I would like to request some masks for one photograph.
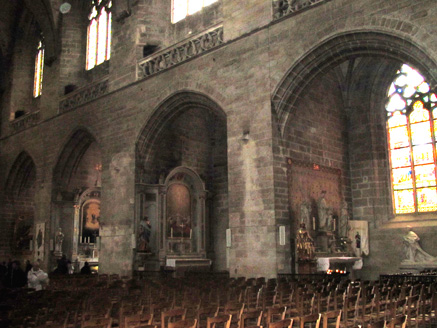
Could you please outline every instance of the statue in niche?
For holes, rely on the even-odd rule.
[[[310,216],[311,212],[311,206],[307,201],[303,201],[300,206],[300,224],[305,224],[305,227],[311,227],[311,220]]]
[[[419,244],[420,237],[414,232],[410,229],[408,232],[403,238],[405,255],[406,257],[406,261],[413,262],[437,262],[437,257],[432,256],[423,250]]]
[[[139,226],[138,241],[138,251],[146,252],[150,252],[150,238],[152,231],[152,227],[149,219],[146,215],[140,222]]]
[[[61,228],[58,228],[58,230],[55,237],[55,253],[62,253],[62,245],[64,238],[64,234],[62,232]]]
[[[322,190],[319,198],[317,202],[318,218],[318,226],[319,230],[327,230],[328,220],[330,215],[331,209],[328,207],[326,199],[326,195],[327,191],[326,190]]]

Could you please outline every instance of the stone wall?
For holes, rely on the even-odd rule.
[[[52,172],[71,135],[80,127],[91,131],[102,152],[102,272],[131,273],[133,252],[130,243],[134,220],[135,190],[136,146],[141,133],[162,103],[177,93],[190,91],[209,97],[226,115],[227,164],[216,170],[220,182],[227,174],[228,186],[223,182],[213,185],[220,190],[216,210],[224,219],[227,215],[232,233],[232,246],[228,251],[229,270],[232,276],[275,276],[278,271],[289,272],[289,247],[278,245],[277,237],[278,225],[285,225],[289,221],[284,168],[286,156],[296,156],[347,170],[347,142],[382,142],[377,133],[370,141],[358,132],[368,126],[358,111],[348,131],[344,130],[341,98],[330,70],[352,56],[370,56],[390,58],[398,62],[410,62],[423,71],[433,84],[437,79],[436,61],[437,55],[436,29],[434,19],[437,9],[432,0],[398,2],[370,0],[332,0],[310,9],[273,22],[271,2],[262,0],[242,2],[223,0],[217,9],[222,8],[225,44],[149,78],[137,80],[137,61],[143,45],[166,29],[164,25],[152,25],[146,18],[141,23],[140,4],[146,12],[148,2],[137,1],[131,16],[114,23],[112,56],[108,68],[109,92],[89,99],[65,112],[58,113],[59,101],[57,97],[67,83],[74,81],[86,90],[91,87],[78,72],[84,69],[77,50],[85,44],[72,46],[70,59],[67,39],[70,32],[65,29],[62,56],[46,72],[44,90],[40,105],[41,119],[34,125],[13,131],[8,115],[15,109],[9,101],[2,109],[2,138],[0,142],[0,186],[5,185],[9,170],[20,153],[26,149],[36,166],[35,184],[38,189],[35,204],[35,221],[50,223],[53,185]],[[350,186],[355,214],[372,221],[386,220],[381,209],[376,216],[360,205],[366,192],[366,208],[373,206],[368,200],[378,198],[371,187],[367,190],[356,181],[354,172]],[[385,239],[382,230],[371,230],[373,243],[386,247],[387,253],[397,256],[397,242]],[[384,255],[375,251],[373,260],[368,260],[369,271],[380,270]],[[182,37],[176,32],[167,34],[162,44],[169,45]],[[61,66],[67,62],[77,65],[76,70],[64,67],[61,77]],[[217,239],[217,248],[225,253],[224,239]],[[17,86],[5,93],[26,92]],[[376,119],[369,124],[380,130],[380,123]],[[433,227],[437,223],[432,214],[428,222]],[[427,246],[431,235],[424,234],[423,241]],[[312,128],[325,134],[315,138]],[[379,162],[361,163],[373,166],[374,172]],[[381,179],[384,172],[367,177]],[[374,110],[375,102],[369,101],[369,110]],[[295,121],[287,116],[300,113]],[[46,233],[54,233],[48,223]],[[351,153],[354,163],[361,160]],[[351,130],[358,133],[346,139]],[[160,12],[158,1],[152,1],[157,7]],[[215,13],[211,22],[217,22]],[[410,218],[418,224],[420,219]],[[381,149],[375,149],[379,157]],[[150,11],[149,18],[156,12]]]

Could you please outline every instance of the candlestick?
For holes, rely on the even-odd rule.
[[[315,217],[313,217],[313,230],[316,230],[316,226]]]
[[[173,228],[171,228],[171,238],[173,238]]]
[[[190,240],[192,237],[192,229],[190,229]]]
[[[336,231],[336,219],[333,219],[333,231]]]

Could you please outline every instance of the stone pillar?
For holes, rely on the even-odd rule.
[[[132,236],[134,232],[134,195],[135,185],[134,153],[120,152],[111,155],[104,163],[103,167],[102,176],[101,220],[100,225],[100,232],[101,242],[99,258],[99,273],[105,273],[109,274],[114,273],[122,275],[131,275],[133,264],[133,253]]]

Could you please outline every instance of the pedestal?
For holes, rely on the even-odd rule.
[[[316,273],[317,269],[317,264],[316,260],[298,260],[298,274],[312,274]]]
[[[437,262],[422,262],[402,261],[400,267],[400,271],[403,273],[409,273],[416,274],[426,270],[433,270],[437,269]]]

